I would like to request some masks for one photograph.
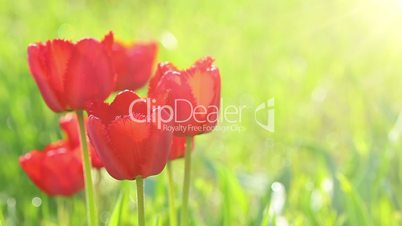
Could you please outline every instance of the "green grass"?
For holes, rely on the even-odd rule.
[[[33,185],[18,165],[18,156],[34,149],[41,149],[48,143],[62,137],[57,124],[58,116],[46,107],[35,84],[28,71],[26,49],[29,43],[60,37],[76,40],[84,36],[102,37],[108,30],[113,30],[117,38],[126,41],[137,39],[160,39],[170,32],[177,39],[177,49],[160,48],[159,61],[169,60],[184,68],[200,56],[213,55],[222,74],[222,95],[224,104],[249,105],[242,118],[243,132],[215,132],[197,137],[193,159],[193,175],[190,200],[192,225],[261,225],[264,221],[273,225],[285,221],[292,225],[402,225],[402,143],[400,139],[402,128],[396,121],[401,111],[402,87],[402,4],[396,2],[335,0],[331,1],[310,0],[194,1],[132,1],[126,0],[12,1],[0,0],[0,129],[0,225],[60,225],[68,219],[67,225],[85,225],[85,206],[83,194],[67,199],[48,198]],[[100,220],[103,224],[118,225],[132,225],[136,223],[135,182],[116,182],[102,171],[103,182],[99,185]],[[167,174],[163,173],[145,181],[147,225],[168,225]],[[276,133],[266,132],[255,123],[253,108],[271,97],[275,98]],[[176,161],[173,166],[179,196],[183,172],[183,161]],[[275,181],[283,184],[286,193],[273,192],[271,186]],[[38,208],[32,204],[33,197],[41,197],[42,203]],[[275,204],[280,206],[280,196],[285,197],[283,207],[273,211]]]

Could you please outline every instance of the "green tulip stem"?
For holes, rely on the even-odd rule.
[[[143,226],[145,225],[144,208],[144,189],[143,178],[139,176],[137,177],[136,178],[137,194],[137,198],[138,216],[138,226]]]
[[[192,139],[192,137],[186,137],[186,149],[185,158],[184,175],[182,203],[181,222],[181,226],[187,226],[188,224],[188,207],[189,195],[190,187],[191,169]]]
[[[83,167],[85,183],[86,201],[87,209],[88,225],[91,226],[96,226],[98,225],[97,221],[94,196],[94,190],[91,172],[91,166],[90,161],[87,141],[86,136],[84,120],[84,115],[82,110],[81,110],[76,111],[76,112],[79,124],[80,132],[81,147],[82,151]]]
[[[169,191],[169,216],[170,226],[177,226],[176,212],[175,195],[175,191],[173,175],[172,165],[171,161],[168,161],[167,166],[167,171],[168,181],[169,187],[168,185]]]

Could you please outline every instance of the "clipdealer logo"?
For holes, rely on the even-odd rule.
[[[246,130],[240,124],[244,115],[244,111],[251,108],[245,105],[223,105],[223,99],[221,99],[221,109],[214,105],[207,106],[201,105],[194,106],[191,102],[185,99],[176,99],[173,106],[169,105],[156,105],[156,100],[150,98],[134,100],[129,107],[129,116],[132,121],[140,123],[148,122],[152,122],[157,124],[158,129],[163,129],[173,131],[179,130],[184,132],[187,130],[202,130],[209,129],[205,126],[209,126],[215,130],[226,131],[235,131],[240,132]],[[275,99],[271,98],[255,107],[254,112],[254,118],[257,125],[269,132],[275,132]],[[133,109],[138,104],[143,104],[146,103],[146,116],[134,113]],[[179,106],[185,106],[188,114],[186,115],[181,114],[179,119],[176,113],[179,109]],[[194,122],[200,124],[200,126],[191,126],[189,122]],[[261,120],[258,116],[262,114],[265,120]],[[169,126],[167,125],[172,123],[176,126]],[[215,128],[216,124],[222,122],[223,125],[218,124]]]
[[[265,102],[257,106],[255,110],[255,120],[258,125],[267,131],[271,132],[275,132],[275,107],[274,109],[275,104],[275,100],[273,97]],[[262,112],[265,111],[266,119],[266,121],[265,122],[261,122],[257,117],[258,112]]]

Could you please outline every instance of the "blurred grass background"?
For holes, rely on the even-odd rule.
[[[62,137],[58,127],[58,116],[48,109],[28,71],[26,51],[27,44],[59,37],[76,40],[85,36],[101,37],[110,30],[114,31],[116,38],[124,41],[156,39],[161,42],[158,61],[170,60],[185,68],[202,55],[213,55],[221,70],[223,103],[250,106],[245,112],[239,125],[245,129],[241,132],[215,132],[197,137],[194,158],[191,200],[193,225],[402,225],[402,157],[400,136],[402,132],[402,2],[398,0],[333,0],[325,1],[315,0],[299,1],[295,0],[209,1],[162,0],[138,1],[121,0],[15,1],[0,0],[0,121],[0,225],[85,225],[85,207],[82,193],[71,199],[48,198],[33,185],[18,165],[18,156],[34,149],[41,149],[47,144]],[[136,223],[134,182],[119,183],[114,181],[103,172],[100,186],[100,219],[103,224],[132,225]],[[150,224],[167,225],[167,176],[163,173],[146,181],[146,210]],[[253,107],[275,97],[275,133],[266,132],[255,123]],[[183,162],[177,160],[174,164],[178,193],[181,188]],[[116,214],[122,216],[120,222],[116,222]]]

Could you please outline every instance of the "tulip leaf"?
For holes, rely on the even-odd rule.
[[[0,226],[3,226],[4,219],[3,214],[3,212],[1,208],[0,211]]]
[[[343,194],[343,199],[345,203],[347,214],[349,216],[348,220],[351,226],[352,225],[363,225],[370,226],[372,225],[372,221],[368,212],[360,196],[356,190],[355,189],[353,185],[344,175],[340,174],[337,177],[337,178],[341,186],[341,187]]]
[[[130,189],[128,184],[124,182],[123,184],[122,182],[122,188],[117,201],[114,208],[108,224],[108,226],[118,226],[122,225],[123,217],[124,210],[127,209],[129,202]]]

